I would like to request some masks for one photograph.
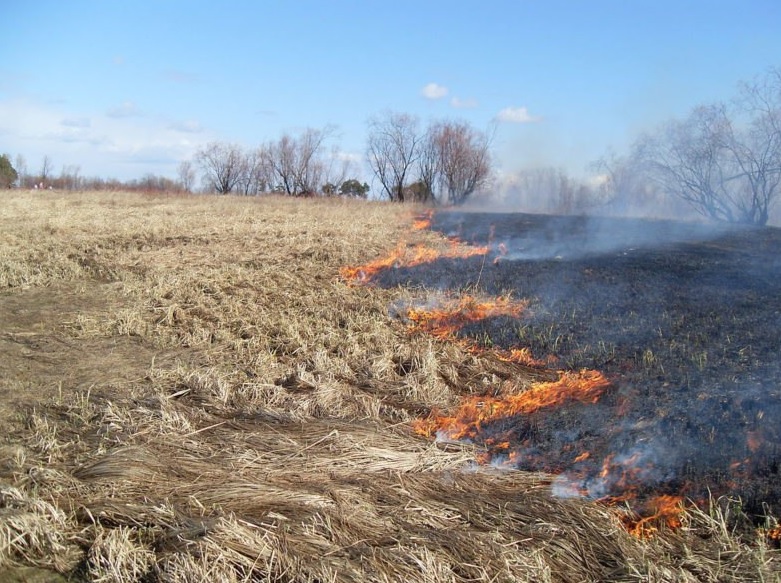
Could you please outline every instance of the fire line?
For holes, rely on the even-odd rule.
[[[501,434],[486,436],[482,434],[488,426],[520,416],[528,416],[542,410],[550,410],[568,403],[595,404],[612,383],[600,372],[585,369],[578,371],[554,371],[558,378],[552,381],[533,382],[521,392],[500,396],[466,396],[454,412],[445,414],[434,411],[427,418],[414,421],[413,428],[418,435],[452,441],[476,441],[481,439],[487,451],[476,459],[480,463],[494,463],[496,455],[501,454],[511,464],[517,460],[518,452],[513,450],[508,439]],[[441,298],[434,306],[412,306],[407,309],[406,320],[411,331],[428,334],[442,341],[454,342],[471,353],[482,354],[490,351],[497,359],[543,369],[547,363],[534,358],[525,347],[489,350],[458,334],[466,325],[494,317],[522,318],[528,309],[529,302],[505,297],[485,298],[465,296]],[[598,478],[622,493],[600,497],[603,503],[621,510],[620,521],[627,531],[636,536],[650,536],[658,530],[658,525],[674,528],[680,528],[683,496],[661,494],[636,503],[635,470],[626,468],[633,462],[616,463],[611,454],[603,462]],[[488,246],[465,246],[455,237],[450,237],[448,246],[441,251],[422,244],[410,245],[403,241],[387,255],[361,266],[343,268],[339,274],[350,284],[367,284],[385,270],[427,264],[442,258],[461,259],[477,256],[486,257],[491,251],[490,240]],[[431,226],[433,210],[413,218],[412,230],[424,230]],[[574,463],[581,464],[592,458],[591,452],[585,451],[574,456]],[[572,485],[568,495],[590,496],[590,492]],[[497,263],[508,251],[501,245],[495,249]],[[562,470],[548,466],[549,470],[555,473]],[[626,511],[626,504],[634,505],[631,511]]]

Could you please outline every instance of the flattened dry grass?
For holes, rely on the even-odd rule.
[[[452,408],[463,393],[480,392],[494,379],[531,382],[529,371],[422,335],[411,335],[392,309],[422,292],[346,285],[338,269],[374,259],[407,238],[445,246],[432,232],[410,232],[411,209],[386,204],[324,200],[148,197],[122,194],[8,193],[0,207],[0,346],[7,357],[0,364],[0,422],[10,428],[0,444],[0,575],[20,565],[43,567],[86,581],[598,581],[778,581],[778,554],[760,536],[734,530],[735,521],[715,508],[690,511],[681,530],[642,540],[625,533],[615,511],[586,501],[552,497],[549,476],[476,467],[470,445],[440,447],[412,434],[410,422],[434,409]]]

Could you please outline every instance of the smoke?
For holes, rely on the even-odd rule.
[[[469,200],[466,209],[493,212],[519,212],[561,214],[567,215],[578,214],[660,219],[695,220],[701,217],[695,210],[680,199],[669,195],[645,178],[641,171],[623,167],[618,174],[612,175],[604,168],[592,163],[584,172],[573,174],[562,167],[548,166],[537,166],[498,175],[490,186]]]
[[[626,255],[638,250],[654,248],[695,241],[706,241],[722,235],[731,229],[728,225],[662,220],[626,219],[621,221],[611,217],[583,215],[541,217],[516,213],[447,212],[438,214],[432,227],[446,235],[477,244],[490,244],[500,257],[499,261],[573,260],[591,256],[614,254]],[[493,234],[485,228],[486,222],[493,226]]]
[[[674,480],[677,474],[677,458],[674,452],[653,441],[647,441],[635,445],[626,450],[619,450],[615,453],[610,453],[599,466],[591,462],[588,471],[584,472],[576,467],[557,475],[552,485],[553,494],[562,497],[587,497],[593,499],[602,499],[607,497],[624,495],[628,492],[647,491],[654,490],[660,485],[666,484]]]

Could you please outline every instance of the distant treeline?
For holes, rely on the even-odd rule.
[[[423,128],[417,116],[388,111],[369,119],[364,161],[371,171],[376,189],[373,197],[398,202],[412,201],[433,204],[462,204],[481,193],[490,195],[493,200],[513,209],[565,213],[594,211],[622,214],[682,215],[682,206],[713,221],[765,225],[771,219],[781,191],[781,68],[777,67],[739,86],[737,94],[730,102],[698,105],[684,119],[674,119],[638,137],[624,155],[612,152],[591,164],[591,179],[576,179],[555,168],[539,168],[498,176],[490,152],[492,130],[480,131],[464,121],[433,121]],[[369,197],[370,185],[360,177],[359,159],[340,151],[336,145],[326,146],[335,133],[333,128],[308,129],[296,135],[286,134],[251,149],[225,142],[212,142],[201,147],[191,159],[179,162],[176,179],[150,174],[129,181],[81,177],[79,166],[66,166],[55,176],[50,158],[46,155],[38,172],[29,172],[24,157],[0,156],[0,186],[71,190],[123,190],[147,192],[199,192],[253,196],[268,193],[300,197],[321,196]]]

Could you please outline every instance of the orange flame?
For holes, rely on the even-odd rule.
[[[417,422],[414,428],[416,432],[422,435],[431,436],[439,432],[446,434],[451,440],[470,439],[476,437],[485,423],[523,414],[530,414],[539,409],[555,406],[569,401],[596,402],[610,383],[600,372],[588,370],[583,370],[577,373],[561,372],[558,381],[533,383],[525,392],[499,398],[474,396],[465,398],[452,416],[433,414],[427,419]]]
[[[768,540],[777,543],[781,542],[781,525],[777,524],[769,528],[762,529],[761,531]]]
[[[420,214],[413,219],[412,230],[424,230],[430,227],[433,215],[434,210],[429,210]]]
[[[426,332],[439,339],[452,339],[453,334],[467,324],[480,321],[487,318],[501,316],[520,317],[528,305],[528,301],[515,301],[505,298],[480,301],[471,296],[465,296],[459,299],[446,301],[441,307],[431,310],[419,309],[415,308],[408,311],[408,317],[416,328]],[[520,352],[516,357],[521,359]]]
[[[506,245],[502,241],[497,247],[498,256],[493,260],[493,265],[498,265],[503,258],[508,254],[508,249]]]
[[[622,517],[622,522],[629,533],[641,538],[646,538],[658,532],[658,525],[663,525],[672,529],[679,529],[682,525],[681,516],[683,512],[683,497],[675,495],[658,495],[647,503],[643,518],[635,514]]]
[[[489,351],[469,339],[456,337],[456,333],[467,324],[495,316],[522,317],[528,306],[528,301],[505,298],[478,300],[471,296],[465,296],[459,299],[452,299],[442,302],[437,308],[426,310],[419,308],[410,309],[407,314],[412,328],[430,334],[438,339],[454,342],[473,354],[481,354]],[[498,360],[534,368],[541,368],[551,363],[550,359],[546,361],[535,359],[527,347],[506,349],[494,348],[490,351]]]
[[[402,242],[388,256],[379,258],[364,265],[355,267],[345,267],[340,270],[340,274],[345,280],[363,283],[368,282],[382,271],[393,268],[410,267],[433,262],[441,258],[452,259],[464,259],[469,257],[486,255],[489,251],[489,247],[467,247],[459,245],[451,245],[446,251],[439,251],[423,244],[418,244],[410,246]]]
[[[525,348],[514,348],[507,350],[496,349],[494,352],[497,358],[502,361],[515,363],[531,367],[541,368],[547,366],[545,365],[554,363],[556,358],[549,358],[544,361],[534,358],[529,348],[523,347]]]

